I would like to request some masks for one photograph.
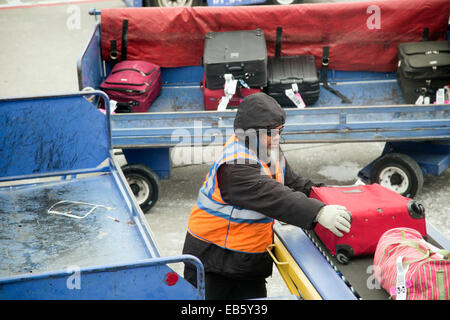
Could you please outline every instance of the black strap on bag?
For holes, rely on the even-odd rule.
[[[118,55],[117,44],[116,40],[111,40],[111,43],[110,58],[113,64],[115,63],[118,58]]]
[[[277,27],[276,32],[275,52],[275,58],[279,58],[281,55],[281,50],[282,32],[282,27]]]
[[[328,75],[329,55],[329,47],[323,47],[322,67],[321,78],[322,76],[323,87],[340,98],[342,99],[342,103],[352,103],[352,101],[350,100],[342,94],[337,90],[329,86],[328,81]]]
[[[127,60],[127,45],[128,27],[128,20],[124,19],[122,23],[122,32],[121,51],[121,61],[123,61]]]
[[[127,47],[128,25],[128,20],[123,20],[122,25],[121,47],[121,55],[120,60],[123,61],[127,59]],[[119,54],[117,44],[117,40],[111,40],[110,43],[111,43],[110,56],[112,66],[113,66],[118,62]]]
[[[429,28],[424,28],[423,30],[422,37],[422,41],[428,41],[429,37]]]
[[[128,20],[124,19],[122,22],[121,48],[120,62],[127,60],[127,49],[128,27]],[[133,113],[133,108],[139,105],[138,101],[132,100],[128,102],[117,102],[115,112],[118,113]],[[111,69],[118,61],[119,55],[117,45],[117,40],[111,40],[111,48],[110,53],[111,65]],[[131,69],[129,70],[135,70]],[[118,90],[120,89],[115,89]]]

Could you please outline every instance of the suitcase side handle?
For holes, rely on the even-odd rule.
[[[232,72],[243,71],[244,71],[244,68],[242,64],[240,65],[234,65],[232,66],[226,65],[227,70]]]
[[[304,80],[303,78],[291,77],[286,77],[288,78],[281,79],[280,82],[282,84],[288,84],[295,83],[300,84],[304,82]]]

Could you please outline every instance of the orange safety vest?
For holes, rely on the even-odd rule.
[[[247,159],[259,164],[262,169],[262,173],[272,177],[270,170],[267,164],[262,161],[249,149],[233,135],[224,146],[220,154],[212,166],[208,174],[204,183],[199,191],[198,199],[191,213],[188,223],[188,232],[193,236],[201,240],[215,244],[223,248],[248,253],[261,253],[265,252],[267,246],[273,243],[273,227],[274,219],[266,216],[258,212],[229,204],[223,200],[218,186],[217,175],[218,168],[224,163],[242,159]],[[281,160],[276,163],[275,179],[284,185],[285,158],[281,156]]]

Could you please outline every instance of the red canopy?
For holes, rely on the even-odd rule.
[[[127,8],[101,9],[101,37],[103,58],[109,61],[110,41],[115,38],[120,54],[122,23],[123,19],[129,19],[128,38],[128,59],[141,59],[167,67],[201,65],[205,33],[212,31],[225,31],[261,28],[265,32],[269,57],[274,55],[276,27],[283,27],[282,55],[313,54],[319,68],[323,45],[330,47],[330,68],[339,70],[393,71],[396,69],[397,45],[404,42],[420,41],[424,28],[429,28],[429,40],[441,40],[445,37],[450,11],[450,0],[379,0],[366,2],[333,3],[259,6],[218,7],[144,8]]]

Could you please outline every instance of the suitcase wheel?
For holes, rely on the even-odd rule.
[[[407,206],[409,215],[413,218],[416,219],[421,219],[425,218],[425,210],[424,206],[420,203],[416,201],[412,200],[410,200]]]
[[[352,247],[346,244],[340,244],[336,246],[336,259],[339,263],[344,264],[348,264],[351,258],[353,257],[354,253]]]

